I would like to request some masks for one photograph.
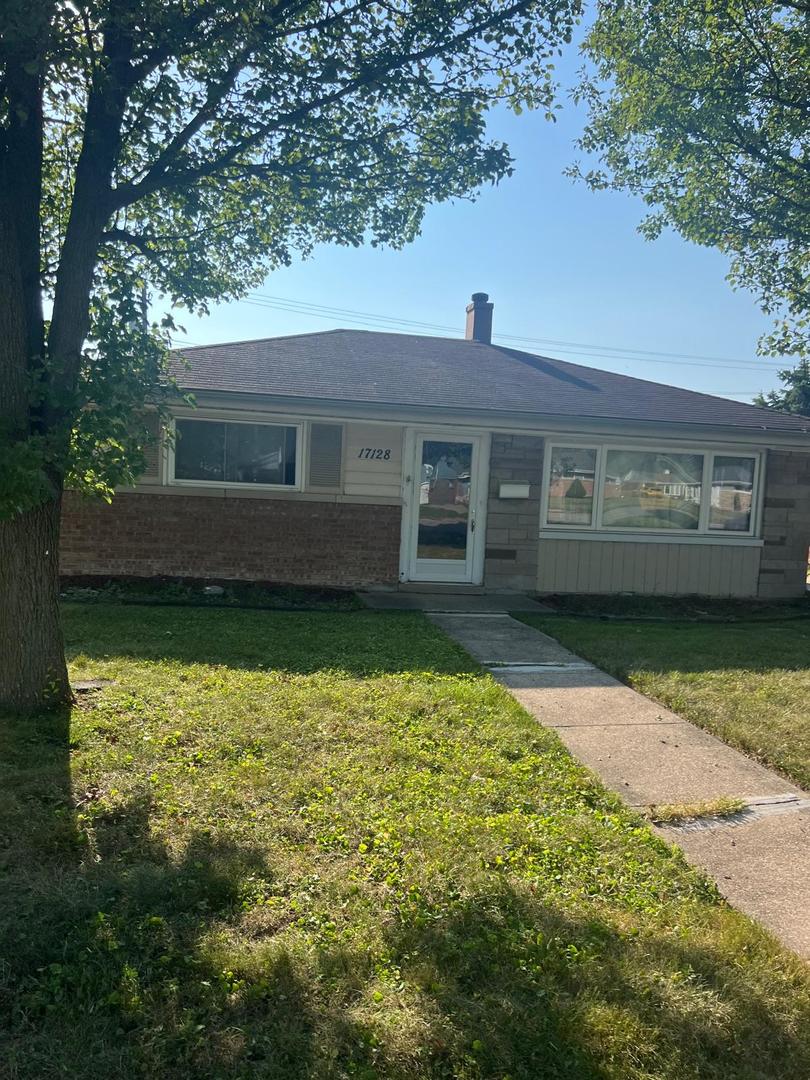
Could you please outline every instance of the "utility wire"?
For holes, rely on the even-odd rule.
[[[553,347],[555,352],[563,352],[605,361],[625,361],[708,368],[721,370],[754,368],[769,374],[763,366],[765,361],[738,360],[727,357],[645,350],[627,347],[571,342],[563,340],[506,334],[494,334],[495,338],[501,341],[521,342]],[[325,305],[259,293],[252,293],[237,303],[300,314],[333,321],[337,318],[355,325],[393,331],[402,327],[424,334],[431,332],[458,336],[457,327]],[[700,392],[732,397],[750,397],[760,391],[705,390]],[[179,337],[174,341],[187,346],[200,346],[197,342]]]
[[[740,360],[728,357],[644,350],[628,347],[581,343],[527,336],[497,333],[493,336],[500,342],[521,342],[554,347],[555,351],[588,356],[599,359],[620,359],[635,360],[642,359],[646,362],[717,368],[743,369],[751,367],[762,371],[768,361]],[[409,327],[423,332],[436,331],[456,336],[459,328],[448,326],[300,301],[253,292],[242,303],[332,320],[338,317],[355,325],[383,328]]]

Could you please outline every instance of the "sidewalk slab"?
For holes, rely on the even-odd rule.
[[[643,697],[611,676],[596,668],[547,671],[528,670],[524,668],[501,667],[491,669],[492,675],[500,682],[542,723],[555,728],[581,727],[595,725],[683,724],[680,717],[653,701]]]
[[[637,807],[653,805],[690,803],[728,796],[750,798],[799,792],[797,787],[690,723],[683,720],[675,724],[586,725],[579,727],[556,727],[557,733],[575,756],[599,774],[607,786],[620,793],[626,802]]]
[[[477,660],[485,666],[507,664],[534,664],[543,663],[589,665],[552,638],[529,626],[512,619],[506,614],[500,619],[485,619],[432,613],[429,618],[459,643]]]
[[[722,895],[734,906],[757,919],[798,954],[810,958],[810,811],[805,809],[762,818],[749,823],[698,830],[661,827],[655,830],[667,840],[680,846],[692,863],[700,867],[714,878]]]

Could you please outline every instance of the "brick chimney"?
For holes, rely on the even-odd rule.
[[[481,292],[473,293],[471,298],[472,302],[466,307],[466,327],[465,336],[466,340],[475,341],[487,344],[491,344],[492,331],[493,303],[489,301],[488,294]]]

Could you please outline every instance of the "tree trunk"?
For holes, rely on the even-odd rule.
[[[58,604],[59,591],[58,550],[61,498],[53,498],[10,520],[0,520],[0,709],[16,712],[30,712],[63,704],[72,700],[64,655]]]

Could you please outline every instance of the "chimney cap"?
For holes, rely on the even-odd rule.
[[[465,335],[466,340],[491,345],[492,329],[493,304],[489,299],[489,295],[484,292],[477,292],[472,294],[471,303],[467,305],[466,310],[467,317]]]

